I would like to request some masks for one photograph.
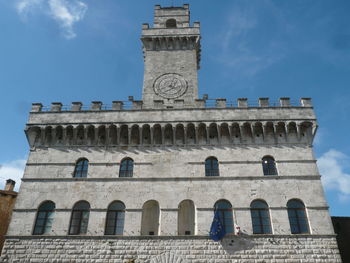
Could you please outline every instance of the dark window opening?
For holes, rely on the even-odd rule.
[[[88,223],[89,219],[90,207],[89,203],[85,201],[79,201],[73,208],[71,218],[69,231],[69,235],[73,235],[86,234],[87,232]]]
[[[290,200],[287,204],[289,221],[290,223],[291,233],[294,234],[308,234],[309,232],[308,220],[307,217],[304,204],[301,201],[297,200]]]
[[[89,161],[88,160],[84,158],[85,159],[79,159],[76,164],[74,174],[73,178],[74,177],[79,178],[83,177],[87,177],[88,169],[88,165]]]
[[[219,165],[218,160],[214,157],[210,157],[206,159],[205,164],[205,176],[219,176]]]
[[[124,228],[125,214],[125,206],[123,203],[116,201],[118,202],[113,202],[108,208],[106,222],[105,235],[123,235]]]
[[[177,27],[177,23],[175,19],[168,19],[166,22],[166,28],[176,28]]]
[[[214,208],[219,212],[219,217],[224,228],[227,234],[234,233],[234,228],[233,215],[232,206],[228,201],[222,200],[223,201],[219,201],[216,203]]]
[[[271,224],[270,221],[270,217],[268,207],[266,203],[258,200],[259,201],[253,201],[251,205],[251,214],[253,230],[253,234],[272,234]]]
[[[48,233],[51,230],[55,208],[55,204],[51,201],[47,201],[41,205],[40,206],[37,213],[35,224],[34,228],[33,235],[40,235]]]
[[[278,174],[275,161],[274,158],[270,157],[271,156],[267,156],[262,159],[262,161],[263,171],[264,175],[278,175]]]
[[[122,161],[120,165],[119,176],[120,177],[133,177],[133,170],[134,162],[131,158],[127,158],[123,160]]]

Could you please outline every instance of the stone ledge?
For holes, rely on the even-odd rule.
[[[78,181],[87,182],[97,182],[99,181],[104,182],[108,181],[115,182],[122,181],[120,182],[127,181],[186,181],[210,181],[245,180],[284,180],[284,179],[288,180],[292,179],[305,180],[318,180],[322,177],[318,175],[302,176],[265,176],[252,176],[226,177],[215,176],[209,177],[210,176],[205,177],[177,177],[159,178],[161,177],[155,178],[137,178],[133,177],[127,178],[128,177],[105,178],[21,178],[22,182],[74,182]]]
[[[60,236],[36,235],[30,235],[26,236],[22,235],[20,236],[6,236],[6,240],[16,240],[43,239],[83,239],[94,240],[94,239],[98,240],[102,239],[103,240],[113,239],[128,240],[179,240],[184,239],[189,240],[193,239],[194,240],[212,240],[209,236],[205,235],[201,235],[192,236],[188,235],[184,236],[84,236],[80,235],[78,236],[74,235]],[[336,234],[319,235],[305,234],[297,234],[295,235],[227,235],[223,240],[233,239],[231,238],[238,239],[252,239],[275,238],[291,238],[295,239],[302,238],[335,238]]]

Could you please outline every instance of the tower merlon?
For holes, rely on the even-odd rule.
[[[203,99],[196,99],[194,106],[188,107],[185,104],[183,99],[175,99],[176,107],[174,108],[190,109],[203,108],[207,109],[224,108],[232,109],[239,108],[263,108],[267,107],[272,108],[288,107],[299,108],[311,108],[313,107],[311,98],[301,98],[299,104],[287,97],[279,98],[279,102],[270,102],[269,98],[259,98],[257,103],[255,102],[251,102],[246,98],[238,98],[236,102],[224,98],[210,99],[207,98]],[[100,101],[94,101],[89,105],[84,106],[82,102],[72,102],[70,106],[64,105],[60,102],[53,102],[50,107],[45,106],[41,103],[33,103],[30,113],[63,112],[97,111],[128,110],[152,110],[148,108],[144,108],[144,102],[141,100],[129,100],[127,101],[112,101],[112,104],[105,104]],[[153,100],[154,109],[172,109],[172,107],[167,107],[164,100]]]

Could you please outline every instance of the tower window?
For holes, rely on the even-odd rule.
[[[118,201],[117,201],[115,202],[114,202],[108,207],[106,223],[105,235],[123,235],[124,227],[125,210],[125,206],[122,202]]]
[[[88,165],[89,161],[87,159],[83,158],[81,159],[79,159],[76,163],[75,169],[73,177],[87,177],[88,167]]]
[[[47,234],[51,230],[54,212],[55,210],[55,205],[52,201],[47,201],[40,205],[40,206],[38,210],[34,228],[33,235],[38,235]]]
[[[268,207],[268,206],[265,202],[260,200],[257,200],[252,202],[250,207],[251,209],[251,216],[252,220],[253,232],[255,234],[272,234],[270,218]]]
[[[269,156],[265,156],[262,160],[263,171],[264,175],[278,175],[275,161],[273,157]]]
[[[219,176],[219,167],[218,160],[214,157],[210,157],[206,159],[205,164],[205,176]]]
[[[177,27],[177,23],[175,19],[168,19],[166,22],[166,28],[176,28]]]
[[[217,210],[218,210],[221,223],[224,227],[227,234],[230,234],[234,232],[234,228],[233,215],[232,207],[231,203],[225,200],[221,200],[217,202],[216,203],[214,207],[216,211]]]
[[[81,201],[74,205],[72,212],[69,231],[69,234],[72,235],[86,234],[88,225],[90,209],[90,204],[85,201]]]
[[[294,199],[289,201],[288,201],[287,205],[289,221],[290,223],[291,233],[294,234],[305,234],[309,233],[309,230],[308,221],[305,209],[305,205],[301,201]]]
[[[133,171],[134,161],[130,158],[126,158],[121,162],[120,166],[119,177],[132,177],[133,175]]]

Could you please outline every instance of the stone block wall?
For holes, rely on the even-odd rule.
[[[116,238],[62,237],[44,238],[8,237],[4,249],[6,256],[1,257],[0,261],[6,263],[46,262],[105,263],[111,262],[120,263],[132,262],[139,263],[161,263],[229,263],[238,262],[292,263],[320,263],[341,262],[337,247],[335,236],[235,236],[227,237],[221,242],[215,242],[204,236],[192,237],[122,237]]]

